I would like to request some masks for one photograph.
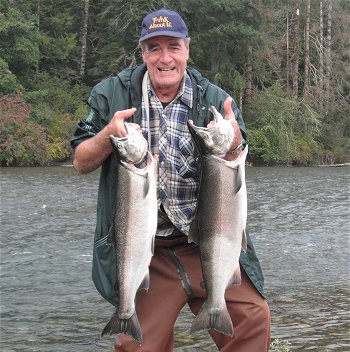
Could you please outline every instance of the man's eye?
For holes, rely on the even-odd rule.
[[[151,53],[155,53],[159,51],[160,50],[159,47],[152,47],[151,49],[150,47],[148,51]]]

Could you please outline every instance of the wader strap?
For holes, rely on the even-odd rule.
[[[189,299],[194,298],[193,291],[191,287],[189,279],[187,274],[185,270],[177,256],[174,249],[170,248],[164,248],[164,249],[167,253],[174,263],[175,265],[181,280],[182,285]]]

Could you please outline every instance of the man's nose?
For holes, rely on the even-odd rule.
[[[173,59],[172,58],[168,49],[164,49],[163,51],[162,49],[161,57],[161,61],[164,62],[169,62]]]

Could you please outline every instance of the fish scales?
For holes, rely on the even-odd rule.
[[[234,135],[229,126],[230,122],[226,120],[212,107],[215,120],[215,124],[206,128],[194,126],[192,121],[188,121],[188,126],[201,155],[201,174],[196,214],[190,228],[189,239],[199,245],[204,284],[207,294],[207,298],[192,325],[191,331],[214,329],[226,335],[233,336],[233,325],[227,309],[224,295],[227,287],[233,284],[240,284],[240,275],[239,258],[242,247],[246,248],[245,232],[247,213],[247,200],[245,180],[245,161],[248,149],[243,152],[236,161],[228,162],[221,158],[227,151],[233,140]]]

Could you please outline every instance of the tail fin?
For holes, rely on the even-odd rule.
[[[140,325],[137,317],[136,312],[128,319],[119,319],[118,315],[116,311],[103,330],[101,336],[109,334],[109,335],[123,333],[132,337],[136,341],[141,344],[142,342],[142,334]]]
[[[226,304],[224,304],[220,307],[215,308],[209,307],[209,306],[206,300],[199,313],[195,319],[192,324],[191,331],[192,332],[203,330],[215,329],[215,330],[220,332],[228,336],[233,336],[233,326],[232,321],[227,309]]]

